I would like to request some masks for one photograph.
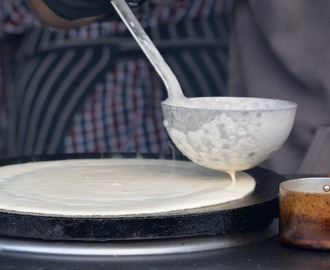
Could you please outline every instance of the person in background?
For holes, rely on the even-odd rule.
[[[115,152],[124,153],[168,153],[172,151],[168,136],[164,127],[160,103],[166,99],[167,94],[163,83],[107,0],[105,9],[101,8],[102,14],[97,13],[89,14],[87,18],[68,20],[59,17],[40,0],[30,0],[31,7],[23,0],[1,0],[2,25],[7,35],[18,30],[23,36],[17,56],[14,87],[9,97],[8,135],[5,142],[7,157],[67,153]],[[202,96],[223,95],[227,78],[228,26],[232,2],[225,0],[151,0],[133,9],[135,14],[177,76],[187,96]],[[76,1],[69,1],[60,2],[66,4]],[[103,1],[92,1],[97,4]]]
[[[328,175],[330,168],[329,156],[330,150],[330,78],[328,74],[330,67],[330,38],[328,31],[330,24],[330,1],[323,1],[295,0],[291,1],[281,0],[271,0],[267,1],[259,0],[236,0],[234,7],[234,11],[231,18],[232,23],[230,27],[228,86],[225,94],[231,96],[260,97],[290,100],[298,104],[297,116],[292,133],[285,145],[268,160],[261,165],[283,174],[303,174]],[[51,7],[56,10],[55,6],[61,3],[63,7],[57,10],[61,16],[68,17],[75,15],[69,2],[91,3],[87,0],[72,0],[68,2],[61,0],[43,0]],[[97,0],[99,5],[105,4],[104,0]],[[211,55],[216,56],[217,52],[212,48]],[[195,54],[193,58],[197,58],[200,54]],[[83,5],[79,5],[83,11]]]
[[[328,175],[330,168],[329,154],[330,150],[330,37],[328,33],[330,26],[330,1],[287,0],[270,0],[266,1],[258,0],[236,0],[232,20],[229,62],[228,95],[237,96],[252,96],[290,100],[298,104],[296,119],[291,135],[283,147],[263,165],[283,174],[299,174]]]

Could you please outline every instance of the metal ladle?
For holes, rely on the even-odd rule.
[[[279,100],[256,98],[212,97],[189,98],[185,97],[176,77],[144,30],[127,4],[124,0],[112,0],[111,3],[163,81],[168,93],[168,98],[161,102],[164,118],[164,124],[171,138],[180,151],[195,163],[212,169],[221,170],[233,175],[235,171],[248,169],[257,165],[269,157],[285,142],[292,128],[297,105],[292,102]]]
[[[113,6],[137,42],[142,50],[153,66],[163,81],[166,87],[168,94],[168,100],[185,99],[180,85],[176,77],[157,49],[136,18],[131,9],[124,0],[112,0],[111,2]]]

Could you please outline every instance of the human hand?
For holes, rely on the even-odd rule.
[[[55,13],[59,16],[63,18],[71,20],[88,17],[92,17],[109,14],[114,12],[112,5],[110,3],[111,0],[43,0],[44,3]],[[130,7],[136,7],[140,5],[147,0],[125,0]]]

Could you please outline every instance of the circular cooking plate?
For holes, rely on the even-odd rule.
[[[285,180],[282,176],[268,170],[257,168],[245,171],[254,178],[256,182],[255,190],[247,196],[242,199],[218,205],[193,209],[157,214],[144,214],[132,216],[88,217],[42,216],[0,211],[0,236],[6,237],[25,238],[44,240],[60,241],[64,240],[71,241],[81,241],[138,240],[169,239],[192,237],[202,237],[227,235],[233,233],[239,233],[264,231],[278,218],[278,188],[280,183]],[[1,160],[0,165],[5,165],[23,163],[31,161],[44,161],[69,159],[104,158],[118,158],[118,155],[110,154],[85,154],[83,155],[57,155]],[[121,154],[120,158],[169,159],[173,156],[168,156]],[[177,160],[183,157],[176,157]]]

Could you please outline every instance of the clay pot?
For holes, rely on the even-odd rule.
[[[300,247],[316,249],[330,249],[330,178],[324,177],[326,178],[305,178],[286,181],[281,183],[279,196],[280,212],[280,239],[285,243]]]

